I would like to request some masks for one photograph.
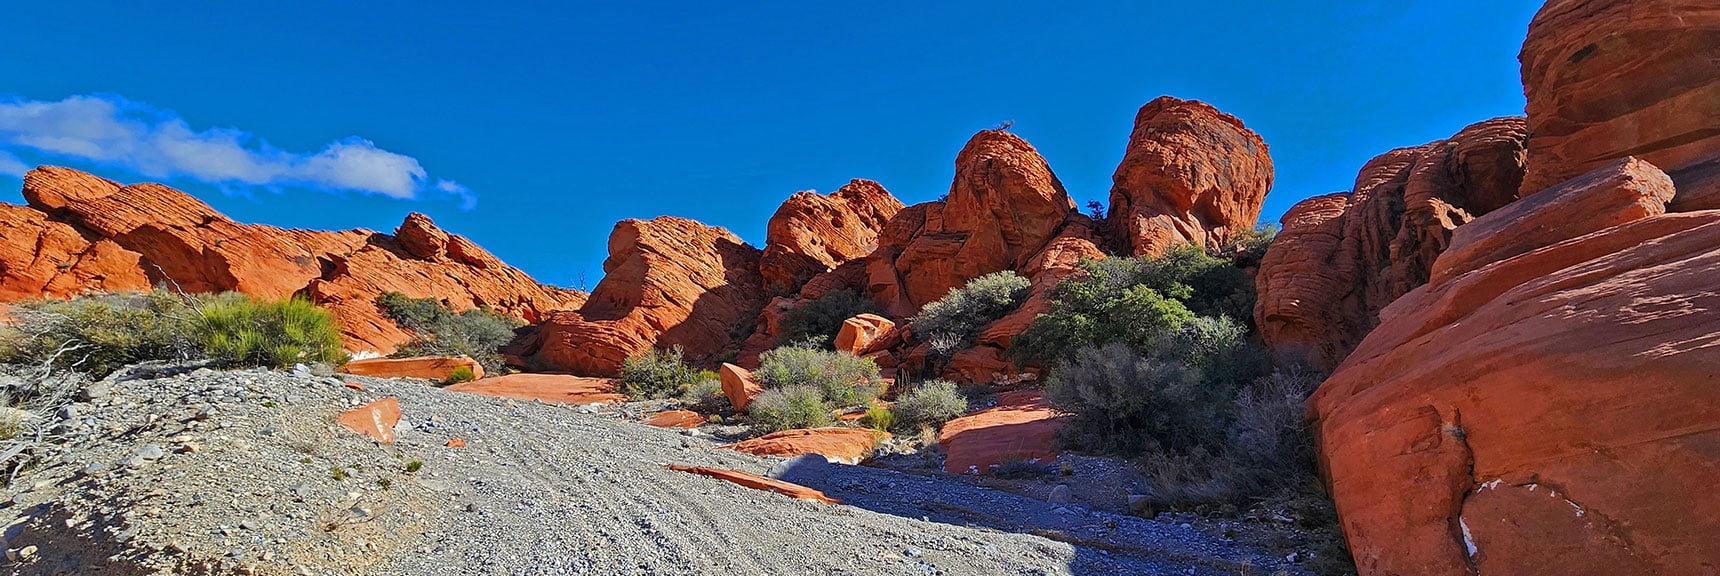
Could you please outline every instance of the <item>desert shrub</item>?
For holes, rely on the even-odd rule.
[[[475,373],[470,367],[464,366],[459,366],[452,370],[444,383],[450,385],[473,381],[477,379]]]
[[[375,298],[375,305],[399,326],[413,334],[412,340],[399,348],[395,355],[401,357],[432,355],[465,356],[478,361],[487,371],[498,372],[504,367],[501,355],[496,351],[514,338],[513,330],[521,323],[518,319],[481,307],[456,313],[437,300],[428,298],[410,298],[398,292],[387,292]]]
[[[985,326],[1017,309],[1030,296],[1031,282],[1012,271],[1003,271],[978,277],[968,282],[964,287],[953,289],[941,299],[928,304],[910,321],[915,333],[922,341],[949,340],[961,345],[969,341]]]
[[[840,407],[860,405],[878,397],[883,391],[883,381],[879,376],[880,370],[872,360],[859,358],[850,354],[804,346],[785,346],[761,354],[759,368],[753,374],[766,389],[806,386],[819,391],[823,400],[834,406]]]
[[[901,424],[908,427],[930,426],[937,427],[948,421],[965,413],[968,407],[968,400],[953,382],[942,380],[934,380],[921,383],[899,397],[894,404],[894,410]]]
[[[1245,267],[1258,265],[1271,243],[1275,238],[1280,229],[1276,226],[1266,222],[1250,230],[1238,232],[1219,248],[1218,252],[1221,256],[1232,260],[1239,267]]]
[[[635,354],[624,360],[620,375],[620,389],[633,398],[671,398],[685,394],[691,386],[708,377],[708,373],[694,368],[685,361],[682,350],[678,345],[666,350],[652,348]]]
[[[128,364],[149,360],[194,359],[200,352],[187,325],[194,312],[181,297],[160,291],[143,294],[111,294],[86,296],[67,301],[34,301],[18,304],[12,313],[15,323],[0,328],[0,362],[42,364],[103,376]]]
[[[1132,455],[1150,451],[1185,451],[1196,447],[1217,445],[1223,438],[1226,413],[1233,391],[1204,383],[1198,370],[1173,358],[1142,355],[1119,342],[1079,351],[1072,360],[1059,365],[1047,381],[1045,395],[1052,405],[1073,416],[1068,437],[1079,448]]]
[[[853,290],[839,290],[800,304],[784,313],[780,321],[782,332],[778,341],[792,343],[796,342],[815,341],[824,346],[831,345],[845,320],[863,313],[875,313],[879,311],[877,305],[870,299]]]
[[[690,385],[680,397],[681,401],[689,404],[715,407],[721,405],[725,405],[729,402],[723,392],[721,381],[714,372],[702,371],[699,378]]]
[[[895,414],[892,410],[879,406],[871,406],[860,419],[860,423],[878,431],[885,432],[889,431],[896,423],[896,418]]]
[[[195,311],[191,320],[191,330],[205,357],[227,366],[262,366],[280,368],[299,363],[338,363],[344,359],[340,335],[331,313],[302,298],[294,297],[282,300],[267,300],[231,292],[201,299],[194,304]]]
[[[748,406],[749,417],[753,423],[769,431],[777,431],[828,426],[834,423],[831,406],[825,402],[824,393],[815,386],[795,385],[781,388],[769,389],[758,395]]]

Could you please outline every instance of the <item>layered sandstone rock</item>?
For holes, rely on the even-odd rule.
[[[732,364],[725,363],[720,366],[719,377],[723,392],[733,408],[737,411],[745,411],[755,397],[763,392],[763,387],[748,369]]]
[[[807,487],[746,472],[716,468],[678,465],[667,465],[667,469],[701,475],[733,483],[744,487],[775,492],[796,499],[821,502],[829,504],[841,504],[840,500],[829,497],[821,492]]]
[[[627,401],[627,396],[616,391],[616,381],[605,378],[590,378],[559,374],[535,374],[519,373],[456,384],[445,388],[451,391],[551,404],[580,405],[598,403],[617,403]]]
[[[1372,160],[1361,170],[1352,193],[1305,199],[1286,214],[1281,232],[1267,252],[1256,277],[1258,297],[1254,317],[1264,339],[1282,362],[1305,363],[1322,370],[1332,369],[1378,322],[1379,310],[1408,291],[1427,282],[1436,258],[1445,250],[1455,229],[1516,199],[1524,168],[1525,121],[1521,118],[1501,118],[1470,125],[1448,140],[1391,151]]]
[[[468,370],[476,380],[484,377],[484,368],[473,359],[465,357],[435,357],[395,358],[373,358],[350,361],[341,367],[341,371],[348,374],[385,378],[416,378],[442,381],[450,378],[455,371],[462,369]]]
[[[41,167],[25,175],[24,194],[30,207],[0,206],[0,299],[15,300],[39,297],[64,297],[87,291],[143,290],[155,284],[186,292],[236,291],[270,299],[300,294],[334,311],[348,350],[389,353],[410,337],[377,309],[372,300],[385,291],[438,299],[457,311],[483,306],[532,322],[557,309],[579,306],[584,293],[544,286],[463,238],[440,230],[424,215],[410,214],[393,237],[364,230],[321,232],[236,223],[190,195],[156,183],[126,186],[69,168]]]
[[[1268,148],[1260,136],[1246,128],[1241,121],[1205,103],[1163,96],[1140,108],[1123,160],[1114,173],[1108,221],[1117,239],[1127,245],[1135,255],[1157,255],[1184,243],[1217,248],[1239,232],[1252,230],[1275,175]]]
[[[1632,155],[1676,174],[1695,164],[1720,162],[1720,75],[1714,72],[1720,57],[1720,7],[1707,0],[1551,0],[1533,18],[1519,57],[1530,122],[1529,169],[1521,188],[1525,194],[1537,192],[1625,156]],[[1688,187],[1681,177],[1676,210],[1720,209],[1720,186]]]
[[[877,249],[867,259],[866,292],[893,317],[905,317],[979,275],[1022,267],[1057,234],[1075,206],[1045,161],[1028,142],[1004,130],[987,130],[975,135],[957,156],[955,177],[946,201],[914,205],[902,210],[885,227]]]
[[[555,313],[510,346],[512,354],[529,366],[592,375],[615,376],[626,357],[654,347],[680,346],[689,358],[703,362],[737,345],[751,330],[766,301],[759,271],[760,250],[747,245],[729,231],[682,218],[665,216],[650,220],[625,220],[617,224],[609,239],[609,256],[604,265],[606,275],[580,310]]]
[[[1714,446],[1720,446],[1720,347],[1713,328],[1720,324],[1720,298],[1710,280],[1720,269],[1720,211],[1664,214],[1653,205],[1668,198],[1667,178],[1645,162],[1627,159],[1521,201],[1462,227],[1434,282],[1408,293],[1381,312],[1381,322],[1310,400],[1325,469],[1351,550],[1363,575],[1547,574],[1576,575],[1698,574],[1712,571],[1720,546],[1720,515],[1709,492],[1720,483]]]
[[[766,246],[759,263],[765,288],[775,293],[785,294],[797,291],[809,280],[842,264],[868,255],[878,245],[878,235],[885,225],[904,205],[879,184],[868,180],[856,179],[827,196],[808,191],[797,192],[780,206],[768,222]]]

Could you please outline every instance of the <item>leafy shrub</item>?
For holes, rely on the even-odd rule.
[[[767,390],[757,396],[747,408],[752,422],[772,432],[785,430],[828,426],[834,423],[831,406],[825,402],[823,392],[813,386],[796,385]]]
[[[830,346],[845,320],[863,313],[878,313],[878,307],[872,300],[853,290],[839,290],[800,304],[784,313],[780,321],[782,332],[778,341],[791,343],[809,341],[816,341],[825,346]]]
[[[727,405],[728,401],[723,392],[720,379],[714,374],[708,371],[703,371],[700,378],[690,385],[684,393],[680,395],[680,399],[687,404],[711,406]]]
[[[233,366],[263,366],[280,368],[303,362],[339,362],[344,358],[339,331],[336,327],[332,314],[303,298],[295,297],[283,300],[266,300],[229,292],[197,302],[191,324],[192,331],[205,356],[221,364]]]
[[[951,340],[963,344],[969,341],[985,326],[1017,309],[1030,296],[1031,282],[1012,271],[1003,271],[974,278],[961,288],[953,289],[942,298],[925,306],[911,321],[915,333],[922,341]]]
[[[695,369],[685,361],[682,350],[678,345],[667,350],[649,349],[629,357],[624,361],[620,375],[620,389],[633,398],[651,398],[656,399],[676,397],[686,393],[691,386],[708,377],[708,373]]]
[[[872,360],[859,358],[847,353],[819,349],[803,346],[786,346],[762,353],[759,368],[753,374],[766,389],[806,386],[820,392],[823,400],[837,407],[860,405],[878,397],[883,391],[883,382],[879,376],[880,370]]]
[[[162,290],[145,294],[114,294],[86,296],[67,301],[32,301],[19,304],[13,313],[15,324],[0,328],[0,362],[42,364],[104,376],[126,365],[147,360],[192,359],[198,356],[199,348],[187,325],[194,313],[185,300]]]
[[[1222,440],[1226,417],[1225,406],[1234,391],[1204,384],[1198,371],[1186,363],[1163,357],[1146,357],[1118,342],[1095,348],[1087,348],[1077,352],[1074,359],[1059,365],[1047,381],[1045,395],[1053,406],[1074,416],[1068,430],[1074,443],[1084,449],[1136,454],[1148,451],[1185,451],[1196,447],[1216,445]]]
[[[437,300],[428,298],[410,298],[398,292],[387,292],[375,298],[375,303],[384,314],[413,335],[413,339],[399,348],[394,356],[401,357],[432,355],[465,356],[476,360],[488,371],[497,372],[504,368],[502,358],[497,350],[514,338],[513,330],[522,323],[518,319],[481,307],[456,313]]]
[[[477,379],[475,373],[470,367],[464,366],[460,366],[452,370],[444,383],[450,385],[473,381]]]
[[[1253,229],[1239,232],[1232,237],[1218,250],[1219,254],[1232,260],[1239,267],[1245,267],[1258,265],[1269,246],[1279,231],[1278,227],[1269,223],[1264,223]]]
[[[874,406],[867,409],[867,410],[860,420],[861,424],[865,425],[877,431],[886,432],[890,430],[896,423],[896,416],[891,410],[880,406]]]
[[[962,394],[954,383],[943,380],[934,380],[921,383],[898,398],[893,409],[902,424],[909,427],[928,426],[937,427],[948,421],[965,413],[968,407],[968,399]]]

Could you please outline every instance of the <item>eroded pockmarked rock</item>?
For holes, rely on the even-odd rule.
[[[844,263],[867,255],[878,245],[878,235],[885,225],[904,205],[876,182],[856,178],[828,196],[809,191],[797,192],[780,206],[768,223],[766,245],[760,260],[760,269],[765,288],[775,293],[791,293],[799,290],[807,281]]]
[[[1240,120],[1205,103],[1163,96],[1141,107],[1123,159],[1113,176],[1108,222],[1119,240],[1126,243],[1134,255],[1157,255],[1183,243],[1217,248],[1240,232],[1252,231],[1275,174],[1267,146],[1259,135],[1246,128]]]

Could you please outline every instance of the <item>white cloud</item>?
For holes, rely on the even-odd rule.
[[[432,178],[415,158],[380,149],[371,141],[353,136],[330,143],[319,152],[299,154],[281,150],[247,132],[232,128],[193,129],[177,114],[115,96],[103,95],[76,95],[60,101],[0,100],[0,173],[22,173],[26,164],[6,149],[31,151],[44,156],[80,160],[132,170],[146,177],[161,179],[186,178],[213,184],[267,187],[296,186],[328,191],[350,191],[382,195],[398,199],[415,199],[427,191],[456,196],[468,210],[477,199],[469,189],[452,181]]]
[[[4,175],[22,178],[29,171],[29,166],[13,154],[0,150],[0,175]]]

